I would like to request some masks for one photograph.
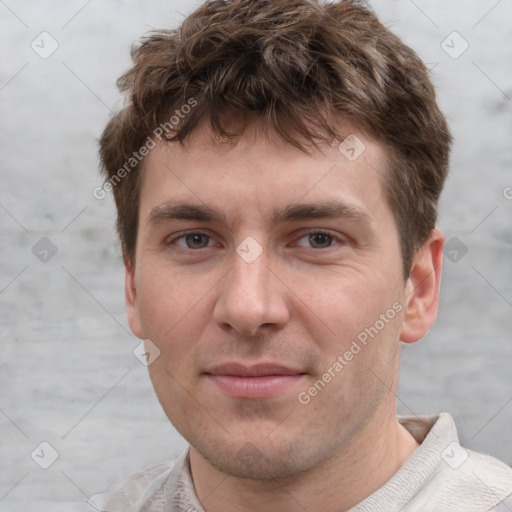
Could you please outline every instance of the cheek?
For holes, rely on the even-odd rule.
[[[334,282],[317,282],[317,287],[309,290],[310,309],[302,312],[302,323],[306,317],[312,322],[308,328],[316,345],[316,349],[321,353],[321,363],[317,368],[318,373],[310,384],[321,380],[328,383],[315,405],[320,408],[327,403],[336,403],[344,415],[351,415],[363,405],[364,413],[374,409],[392,387],[398,356],[398,342],[402,313],[401,295],[389,285],[389,281],[374,275],[370,277],[361,273],[352,273],[348,278],[348,272]]]
[[[170,340],[180,341],[175,338],[182,337],[185,325],[190,330],[196,323],[193,319],[197,320],[197,316],[203,307],[202,300],[209,288],[209,283],[204,279],[195,279],[167,266],[146,264],[139,276],[138,301],[141,317],[141,321],[145,337],[154,338],[165,345]]]
[[[191,383],[190,379],[194,372],[194,349],[196,340],[200,338],[204,327],[199,318],[208,318],[204,310],[204,304],[197,290],[168,277],[165,272],[149,272],[143,278],[144,286],[139,293],[139,306],[141,313],[141,321],[144,338],[148,338],[157,345],[160,351],[159,355],[148,368],[153,385],[166,413],[174,416],[182,401],[188,402],[183,389],[189,388]]]
[[[309,322],[308,329],[313,332],[317,332],[316,340],[322,351],[337,355],[340,350],[348,349],[352,341],[359,336],[364,342],[364,333],[376,323],[379,331],[388,331],[392,320],[396,317],[396,313],[392,308],[398,297],[384,280],[369,274],[349,269],[337,269],[335,274],[328,272],[322,275],[311,276],[309,280],[303,280],[300,289],[297,285],[297,296],[300,300],[296,300],[297,318],[299,322],[303,323]],[[381,327],[380,315],[385,313],[391,309],[386,318],[385,328]]]
[[[161,400],[171,392],[175,395],[183,385],[190,387],[193,377],[197,372],[197,352],[200,341],[206,337],[212,325],[212,299],[219,277],[202,272],[193,274],[171,268],[167,265],[155,263],[146,266],[148,272],[141,272],[140,279],[141,286],[138,292],[139,305],[143,335],[157,345],[160,350],[160,355],[149,367],[150,376]]]

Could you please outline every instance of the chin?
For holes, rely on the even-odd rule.
[[[199,446],[193,445],[198,453],[211,465],[219,471],[232,477],[263,481],[268,481],[293,477],[310,469],[318,462],[317,458],[322,459],[318,453],[306,453],[300,443],[282,442],[278,445],[265,439],[236,443],[231,439],[226,441],[227,446],[223,446],[223,442],[203,443]]]

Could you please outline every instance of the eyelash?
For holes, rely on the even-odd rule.
[[[323,250],[331,248],[335,242],[342,243],[346,243],[346,239],[342,237],[333,234],[328,231],[322,230],[313,230],[315,229],[302,233],[298,240],[300,240],[306,237],[309,237],[317,235],[325,235],[331,239],[332,243],[328,247],[317,249],[319,248],[310,247],[310,249],[317,250]],[[211,241],[212,237],[207,233],[196,231],[187,231],[165,242],[165,245],[168,246],[175,245],[178,240],[184,239],[189,236],[196,235],[200,235],[208,237]],[[177,246],[184,250],[193,251],[195,252],[204,249],[208,248],[208,246],[197,249],[193,249],[188,247]]]

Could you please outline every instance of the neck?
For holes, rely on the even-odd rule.
[[[190,451],[190,464],[196,493],[203,507],[206,512],[263,512],[271,509],[283,512],[302,512],[306,510],[321,510],[325,512],[337,512],[349,510],[386,483],[414,452],[418,444],[406,429],[399,424],[394,413],[385,418],[377,414],[348,445],[343,447],[329,459],[309,470],[289,478],[269,481],[252,480],[233,477],[218,471],[191,446]]]

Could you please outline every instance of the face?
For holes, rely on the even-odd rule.
[[[186,149],[174,143],[157,146],[146,159],[142,181],[135,266],[127,268],[126,290],[130,325],[135,334],[157,346],[160,354],[149,366],[150,377],[167,417],[201,456],[219,470],[242,477],[271,478],[290,476],[306,470],[344,449],[370,421],[378,423],[379,417],[395,410],[394,395],[398,371],[398,348],[404,313],[405,288],[398,232],[380,182],[385,169],[385,151],[376,141],[357,132],[366,149],[354,162],[334,145],[308,155],[274,138],[262,136],[256,125],[232,148],[214,146],[206,127],[195,133]],[[346,135],[356,131],[347,124]]]

